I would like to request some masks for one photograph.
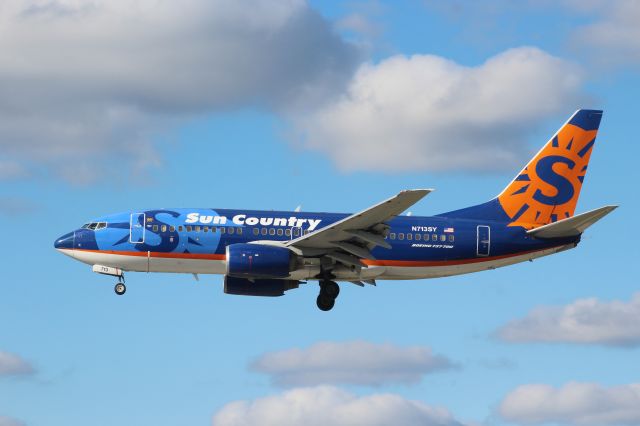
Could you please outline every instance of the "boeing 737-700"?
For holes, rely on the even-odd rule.
[[[399,280],[433,278],[489,270],[557,253],[577,246],[584,230],[617,207],[608,205],[579,215],[574,214],[602,115],[599,110],[579,110],[570,118],[496,198],[485,203],[429,217],[401,216],[403,212],[433,190],[429,189],[407,190],[355,214],[238,210],[206,208],[140,209],[96,218],[57,239],[54,245],[57,250],[92,267],[94,272],[118,277],[115,292],[120,295],[125,293],[124,273],[133,271],[224,275],[224,292],[228,294],[262,296],[281,296],[307,281],[319,281],[317,305],[323,312],[332,309],[340,290],[337,281],[349,282],[362,286],[382,280]]]

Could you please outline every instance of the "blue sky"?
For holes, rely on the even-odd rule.
[[[640,16],[639,2],[482,2],[320,2],[187,2],[179,11],[167,4],[153,9],[150,2],[33,1],[1,5],[4,29],[14,37],[2,37],[0,121],[0,216],[5,244],[0,248],[4,275],[0,288],[0,425],[231,424],[374,424],[367,412],[383,425],[389,412],[397,424],[559,424],[640,424],[640,369],[638,362],[640,300],[636,300],[638,248],[632,230],[639,204],[634,184],[640,177],[636,163],[640,150],[634,140],[640,94],[640,36],[633,21]],[[581,107],[604,109],[604,117],[578,208],[581,212],[610,203],[622,206],[587,233],[578,249],[534,262],[479,274],[413,282],[381,282],[376,288],[343,285],[338,305],[328,314],[315,308],[316,287],[311,283],[278,299],[226,296],[218,276],[128,274],[126,297],[115,297],[112,280],[54,252],[53,240],[95,216],[137,208],[197,206],[318,211],[355,211],[407,188],[433,187],[437,190],[411,209],[414,215],[436,214],[493,198],[572,112]],[[277,354],[288,360],[296,347],[304,352],[289,365],[291,375],[315,370],[322,379],[281,386],[275,380],[283,371],[268,362]],[[307,365],[320,344],[338,345],[325,366]],[[332,364],[376,380],[337,379]],[[407,380],[389,379],[389,372],[405,362]],[[447,368],[430,368],[433,355],[447,360]],[[533,393],[541,398],[535,410],[530,407]]]

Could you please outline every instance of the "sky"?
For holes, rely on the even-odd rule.
[[[0,283],[0,426],[141,425],[496,425],[640,425],[640,296],[636,263],[640,253],[633,230],[640,202],[633,182],[640,178],[635,129],[640,111],[640,1],[416,1],[188,0],[180,3],[161,0],[8,0],[0,2],[0,211],[4,244],[0,248],[4,278]],[[386,281],[363,289],[345,282],[334,310],[321,313],[314,304],[318,286],[310,282],[278,299],[223,295],[221,276],[129,273],[125,297],[113,294],[114,280],[55,252],[52,241],[97,216],[141,208],[204,207],[349,212],[365,208],[406,188],[437,189],[410,210],[413,215],[433,215],[492,199],[578,107],[605,110],[577,211],[581,212],[614,203],[621,207],[586,232],[578,249],[498,270],[456,277],[405,282]]]

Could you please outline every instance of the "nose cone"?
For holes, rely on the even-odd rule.
[[[74,241],[74,232],[70,232],[58,238],[54,243],[54,247],[59,250],[68,249],[70,250],[73,249]]]

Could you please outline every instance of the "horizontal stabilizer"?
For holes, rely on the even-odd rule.
[[[571,237],[580,235],[585,230],[592,225],[618,207],[619,206],[605,206],[600,208],[584,213],[549,224],[527,231],[527,234],[531,235],[537,238],[541,238],[545,239]]]

